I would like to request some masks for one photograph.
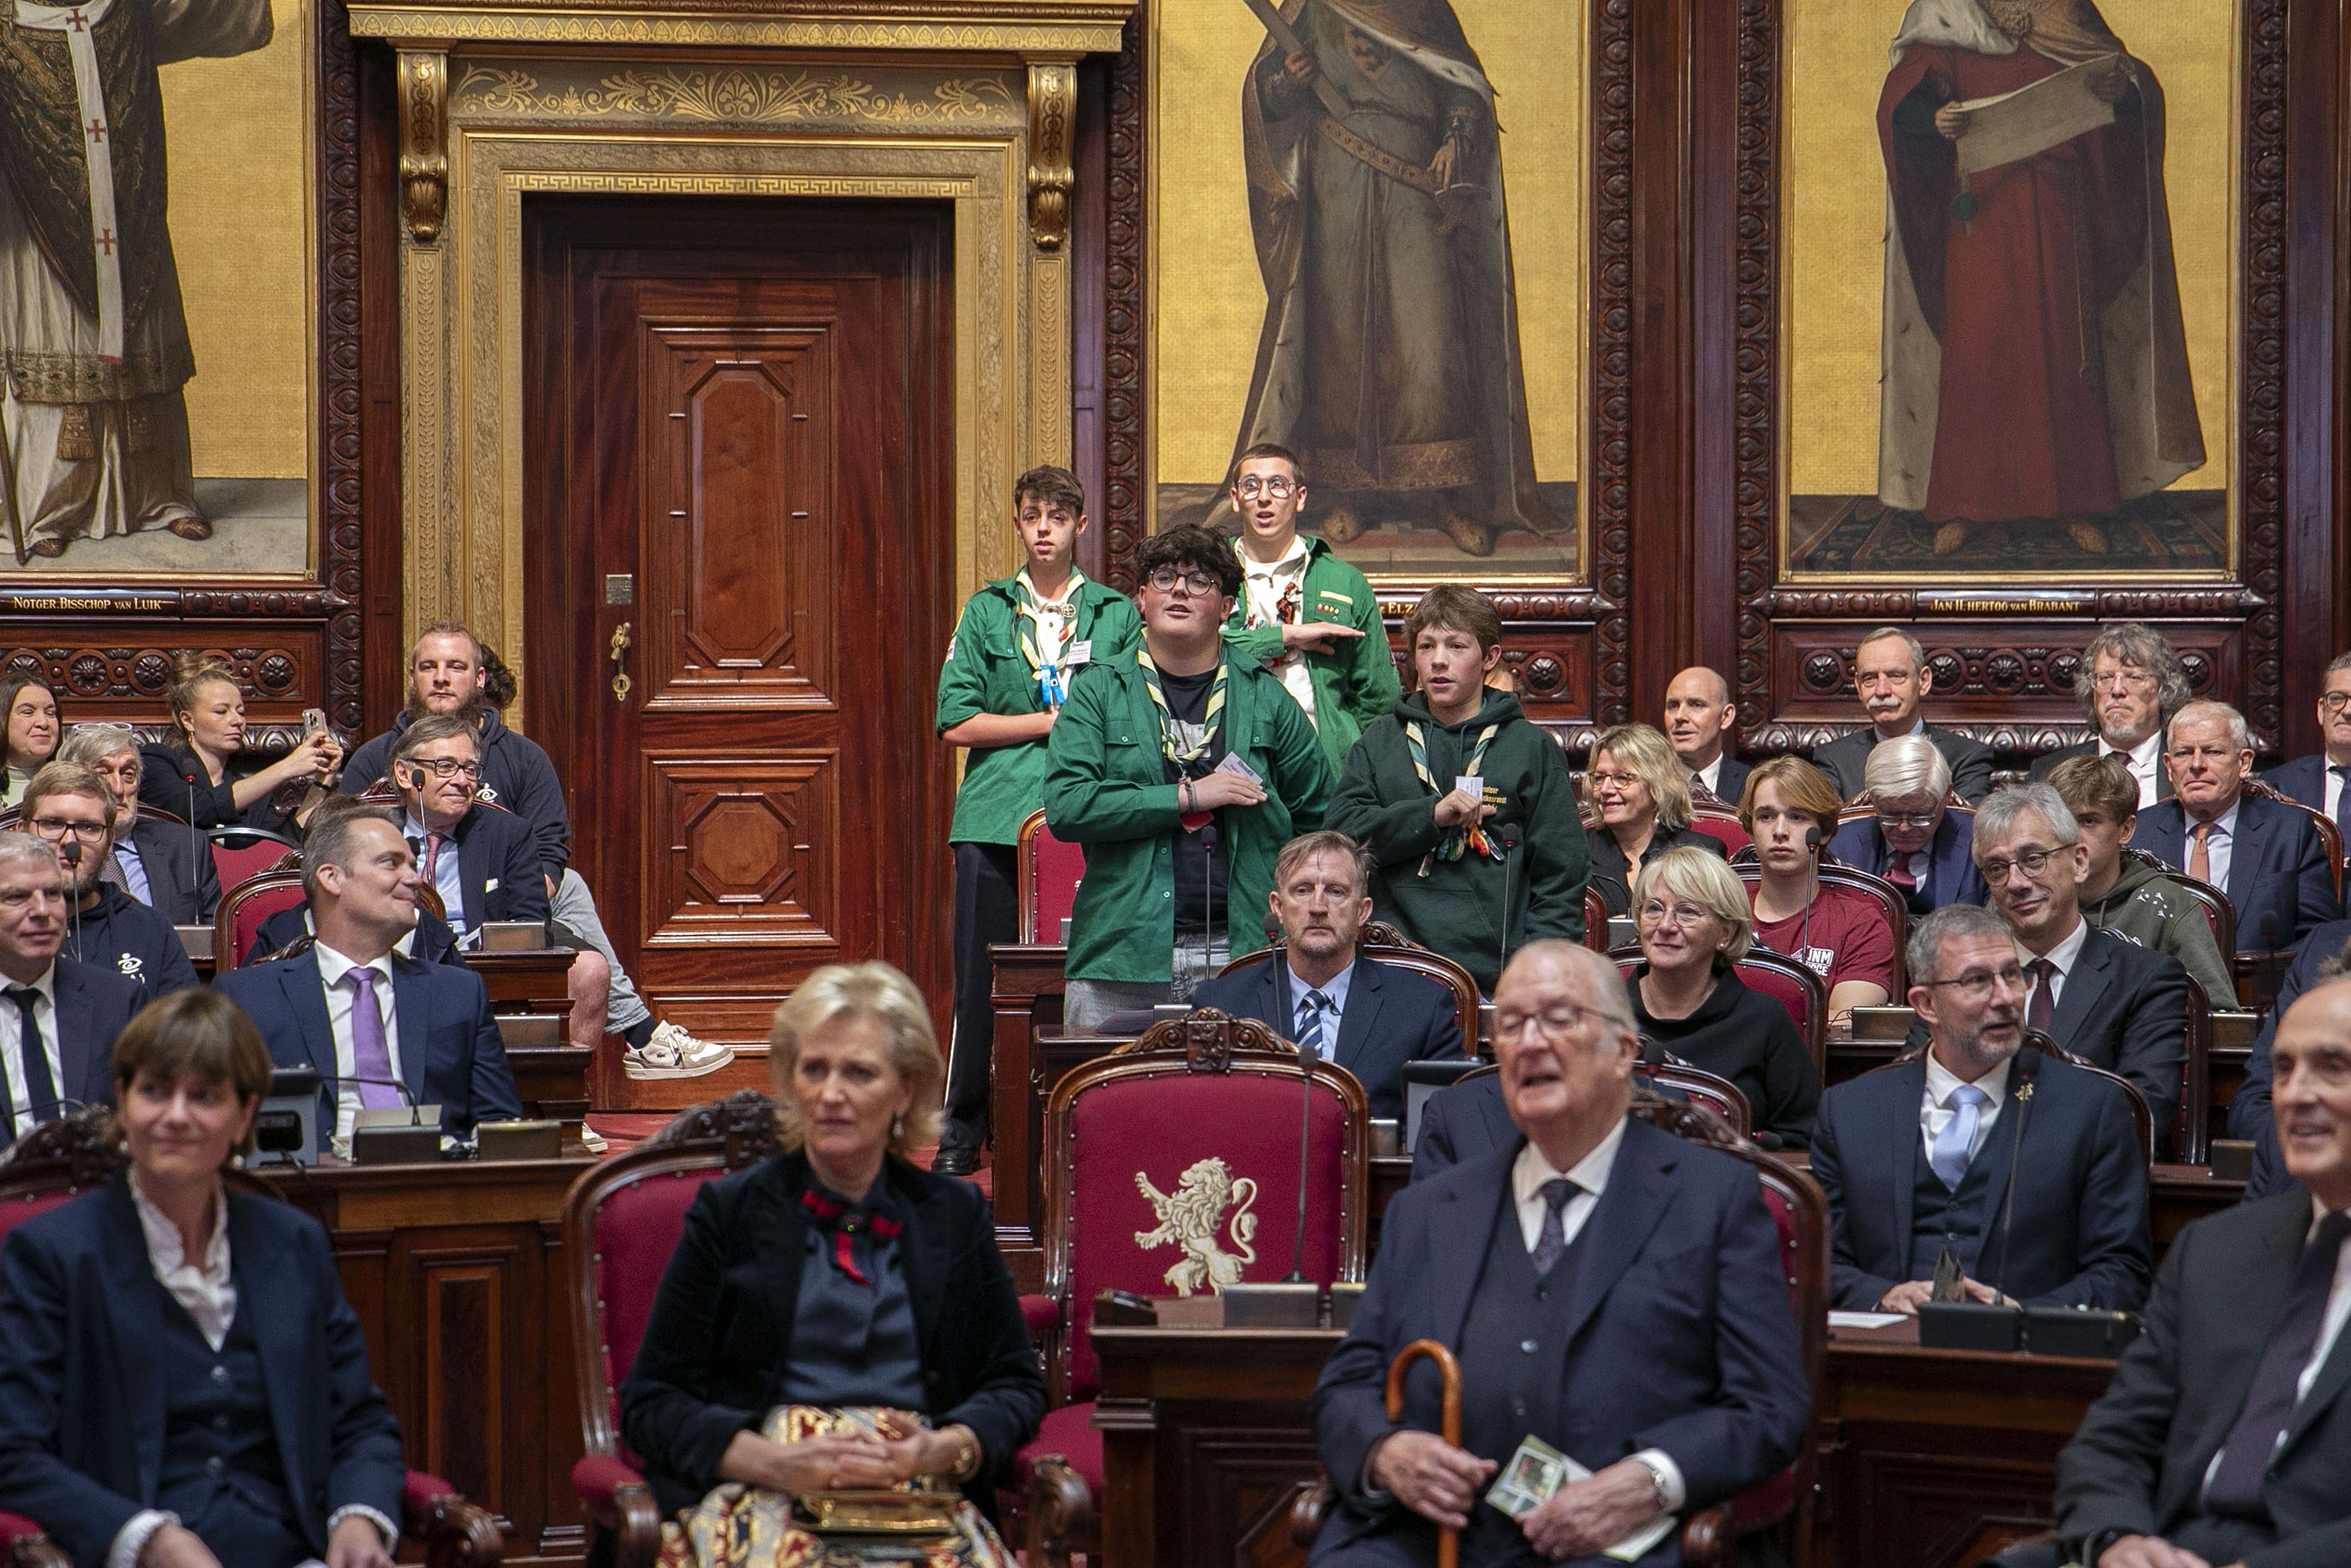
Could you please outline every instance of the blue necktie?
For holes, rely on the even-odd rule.
[[[20,1019],[20,1051],[28,1103],[25,1108],[38,1124],[58,1120],[61,1111],[45,1043],[34,1009],[41,994],[36,988],[8,987],[5,995],[18,1006]],[[13,1136],[13,1117],[10,1124],[0,1126],[0,1144]],[[0,1107],[5,1107],[6,1096],[5,1077],[0,1077]]]
[[[1929,1155],[1930,1167],[1946,1186],[1955,1191],[1964,1178],[1971,1159],[1973,1144],[1980,1121],[1980,1109],[1991,1102],[1989,1095],[1972,1084],[1963,1084],[1953,1090],[1944,1104],[1954,1113],[1934,1142]]]
[[[1332,1006],[1331,998],[1319,989],[1308,991],[1300,1003],[1296,1031],[1297,1042],[1302,1052],[1320,1059],[1324,1053],[1323,1011]]]
[[[1564,1176],[1549,1178],[1539,1190],[1547,1206],[1538,1240],[1531,1254],[1531,1263],[1539,1279],[1547,1277],[1566,1249],[1562,1215],[1563,1206],[1574,1196],[1583,1190],[1578,1184]]]

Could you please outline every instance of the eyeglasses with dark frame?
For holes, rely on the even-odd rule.
[[[1163,593],[1175,591],[1179,584],[1192,596],[1202,597],[1221,590],[1223,584],[1216,575],[1202,571],[1182,572],[1172,567],[1161,567],[1150,574],[1146,580],[1148,586]]]
[[[2005,883],[2011,867],[2021,867],[2029,877],[2037,878],[2045,871],[2053,859],[2062,852],[2057,848],[2033,848],[2022,852],[2012,859],[1996,858],[1979,862],[1979,872],[1989,885],[1999,886]]]
[[[444,780],[461,777],[470,780],[478,780],[483,774],[480,761],[462,761],[452,758],[413,758],[405,759],[408,766],[430,771],[436,778]]]
[[[2020,965],[2012,962],[1994,972],[1972,971],[1954,978],[1923,982],[1930,988],[1952,988],[1970,1001],[1980,1002],[1988,998],[1996,984],[2011,989],[2023,990],[2025,984],[2023,970]]]
[[[25,825],[39,837],[53,843],[61,841],[69,833],[85,844],[94,844],[103,841],[110,831],[109,825],[102,821],[72,821],[48,817],[27,820]]]

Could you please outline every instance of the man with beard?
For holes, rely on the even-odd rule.
[[[1194,992],[1193,1004],[1261,1021],[1303,1049],[1348,1069],[1364,1087],[1374,1118],[1403,1119],[1402,1070],[1408,1061],[1460,1058],[1463,1045],[1455,997],[1446,988],[1403,969],[1358,956],[1356,944],[1373,906],[1367,889],[1372,862],[1366,851],[1342,834],[1322,830],[1293,840],[1278,855],[1270,907],[1283,934],[1280,952],[1207,982]]]
[[[74,859],[68,874],[77,906],[68,912],[63,951],[68,958],[120,976],[140,988],[140,1006],[163,994],[199,984],[192,962],[170,920],[131,896],[120,886],[100,881],[113,848],[119,809],[111,790],[94,770],[73,763],[51,763],[36,775],[24,798],[18,826],[57,848],[61,860]]]
[[[2124,622],[2105,627],[2083,650],[2075,678],[2075,695],[2094,729],[2091,739],[2040,757],[2031,765],[2031,779],[2048,780],[2059,767],[2077,758],[2115,758],[2127,769],[2137,787],[2138,810],[2171,798],[2171,782],[2162,762],[2163,731],[2172,715],[2190,700],[2191,693],[2185,664],[2169,640],[2140,622]]]
[[[348,794],[362,793],[386,776],[395,742],[410,725],[429,714],[455,715],[476,728],[480,741],[478,799],[501,807],[531,826],[559,939],[585,951],[571,969],[572,1039],[587,1039],[601,1016],[602,1031],[622,1036],[628,1044],[624,1068],[632,1078],[678,1078],[704,1075],[732,1061],[732,1049],[696,1039],[674,1024],[659,1023],[634,988],[605,931],[585,880],[568,866],[569,826],[560,782],[544,748],[504,725],[496,708],[485,702],[485,671],[480,642],[463,622],[446,622],[425,627],[410,657],[410,689],[404,709],[392,729],[362,745],[343,768],[341,788]]]
[[[1493,89],[1447,0],[1304,0],[1290,19],[1301,51],[1288,54],[1268,40],[1245,78],[1241,108],[1251,222],[1268,305],[1235,452],[1274,442],[1294,451],[1334,500],[1321,527],[1325,540],[1343,547],[1390,516],[1428,511],[1456,547],[1473,557],[1492,554],[1496,532],[1515,527],[1549,536],[1566,528],[1538,498],[1526,408]]]
[[[117,875],[125,891],[176,925],[211,924],[222,892],[215,865],[204,836],[179,821],[141,812],[139,793],[144,765],[138,737],[129,726],[116,724],[75,725],[55,759],[87,766],[110,788],[120,810],[114,823],[113,853]]]

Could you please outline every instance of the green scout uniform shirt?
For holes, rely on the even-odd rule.
[[[1170,981],[1175,935],[1173,835],[1180,831],[1177,785],[1167,781],[1159,714],[1134,657],[1097,659],[1080,669],[1050,737],[1043,800],[1055,836],[1082,844],[1087,863],[1073,911],[1065,972],[1069,978],[1141,983]],[[1240,755],[1263,780],[1268,798],[1257,806],[1218,811],[1219,850],[1228,856],[1227,929],[1233,956],[1259,948],[1277,852],[1290,838],[1321,826],[1331,787],[1331,771],[1310,721],[1277,676],[1228,648],[1227,695],[1222,715],[1226,750]]]
[[[1347,641],[1333,653],[1304,653],[1314,696],[1313,723],[1334,773],[1343,768],[1348,754],[1364,728],[1388,713],[1401,693],[1401,684],[1374,591],[1361,572],[1334,555],[1320,537],[1305,536],[1309,560],[1301,580],[1301,623],[1332,622],[1353,627],[1365,634]],[[1230,647],[1261,663],[1278,662],[1285,655],[1279,625],[1249,629],[1247,592],[1238,596],[1224,633]]]
[[[1498,808],[1483,826],[1489,835],[1517,823],[1522,841],[1510,872],[1510,950],[1546,936],[1582,941],[1588,851],[1565,758],[1548,733],[1524,717],[1515,695],[1489,690],[1479,716],[1456,727],[1437,724],[1417,691],[1398,700],[1392,714],[1369,727],[1349,758],[1324,824],[1362,842],[1376,862],[1371,887],[1375,916],[1396,924],[1407,937],[1461,964],[1489,996],[1499,976],[1503,862],[1471,849],[1457,861],[1430,860],[1426,878],[1418,869],[1446,836],[1433,816],[1437,799],[1416,773],[1403,725],[1414,721],[1423,726],[1428,768],[1443,792],[1464,772],[1484,727],[1501,724],[1480,764],[1486,800]]]
[[[980,714],[1032,715],[1044,711],[1039,682],[1019,648],[1018,620],[1021,591],[1015,577],[987,583],[968,600],[940,672],[935,727],[941,732]],[[1041,806],[1047,759],[1047,743],[1040,739],[1004,747],[970,748],[953,817],[949,841],[1013,845],[1027,817]],[[1113,589],[1087,579],[1078,591],[1070,642],[1092,641],[1091,658],[1098,663],[1129,653],[1139,642],[1141,623],[1132,601]]]

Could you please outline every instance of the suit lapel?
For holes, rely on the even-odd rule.
[[[1294,1007],[1290,997],[1286,953],[1277,951],[1261,967],[1259,982],[1262,988],[1261,1006],[1276,1034],[1285,1040],[1293,1040],[1295,1025]]]
[[[112,1283],[104,1306],[113,1330],[122,1389],[131,1410],[152,1413],[152,1418],[136,1422],[141,1501],[151,1502],[158,1493],[168,1395],[166,1377],[158,1351],[164,1331],[162,1291],[153,1276],[145,1239],[125,1174],[110,1181],[103,1217],[108,1240],[105,1267]]]
[[[2078,1030],[2082,1019],[2089,1014],[2111,981],[2115,956],[2111,947],[2095,929],[2088,933],[2072,974],[2067,977],[2052,1015],[2052,1034],[2061,1045],[2068,1045]]]
[[[324,984],[314,947],[282,967],[278,978],[291,1013],[312,1065],[327,1079],[340,1076],[334,1037],[324,997]],[[329,1100],[333,1098],[330,1085]]]
[[[1341,1019],[1332,1057],[1339,1065],[1354,1070],[1367,1042],[1373,1036],[1374,1025],[1383,1002],[1380,966],[1359,958],[1352,977],[1346,1006]]]
[[[2008,1092],[2002,1103],[1999,1120],[1994,1123],[1970,1166],[1970,1177],[1980,1166],[1983,1181],[1976,1256],[1965,1271],[1971,1277],[1991,1284],[2005,1277],[2008,1263],[2000,1239],[2010,1173],[2018,1153],[2018,1145],[2025,1116],[2016,1092],[2015,1073],[2011,1068]],[[2007,1252],[2014,1251],[2014,1239],[2011,1235]]]
[[[1506,1222],[1511,1167],[1523,1141],[1513,1126],[1510,1137],[1476,1162],[1456,1168],[1449,1196],[1451,1207],[1431,1217],[1429,1230],[1429,1270],[1435,1336],[1448,1346],[1458,1347],[1479,1275],[1496,1226]]]
[[[245,1321],[253,1336],[263,1373],[266,1397],[282,1462],[287,1466],[287,1495],[298,1499],[308,1495],[308,1479],[299,1470],[304,1449],[301,1407],[305,1400],[295,1372],[305,1364],[301,1312],[279,1310],[287,1303],[299,1303],[306,1294],[299,1281],[286,1278],[287,1255],[264,1248],[254,1231],[249,1201],[241,1203],[224,1193],[224,1202],[228,1202],[232,1273],[237,1291],[237,1316]]]
[[[758,1199],[747,1217],[748,1248],[766,1283],[770,1319],[778,1328],[771,1359],[779,1366],[789,1350],[799,1292],[806,1249],[806,1213],[800,1199],[810,1180],[804,1160],[797,1156],[769,1165],[757,1184]],[[918,1318],[918,1335],[927,1332]],[[910,1271],[910,1295],[915,1295]],[[909,1259],[915,1249],[907,1248]]]
[[[2259,800],[2249,797],[2242,799],[2238,809],[2227,891],[2232,905],[2241,912],[2253,911],[2260,890],[2260,869],[2274,824]],[[2258,927],[2251,935],[2259,937]]]
[[[423,965],[394,953],[391,957],[393,978],[394,1014],[400,1034],[401,1075],[419,1106],[425,1103],[432,1041],[430,997],[431,973]]]
[[[1877,1145],[1886,1156],[1882,1183],[1891,1203],[1893,1214],[1892,1235],[1895,1245],[1906,1259],[1912,1242],[1917,1153],[1922,1134],[1917,1113],[1925,1092],[1925,1067],[1923,1059],[1886,1071],[1888,1098],[1896,1103],[1881,1107]]]
[[[1678,1143],[1637,1118],[1629,1118],[1608,1181],[1581,1234],[1583,1258],[1576,1269],[1573,1301],[1565,1323],[1565,1340],[1569,1344],[1639,1251],[1668,1206],[1674,1184],[1670,1176],[1679,1158]]]
[[[2312,1217],[2307,1202],[2281,1203],[2276,1221],[2240,1256],[2220,1258],[2231,1301],[2241,1308],[2225,1315],[2230,1339],[2205,1364],[2212,1382],[2212,1396],[2204,1405],[2201,1429],[2196,1434],[2191,1474],[2199,1477],[2241,1413],[2275,1322]],[[2330,1398],[2341,1386],[2343,1341],[2339,1340],[2304,1406],[2315,1410],[2315,1397],[2331,1380]],[[2304,1425],[2298,1417],[2289,1427],[2289,1439]]]

